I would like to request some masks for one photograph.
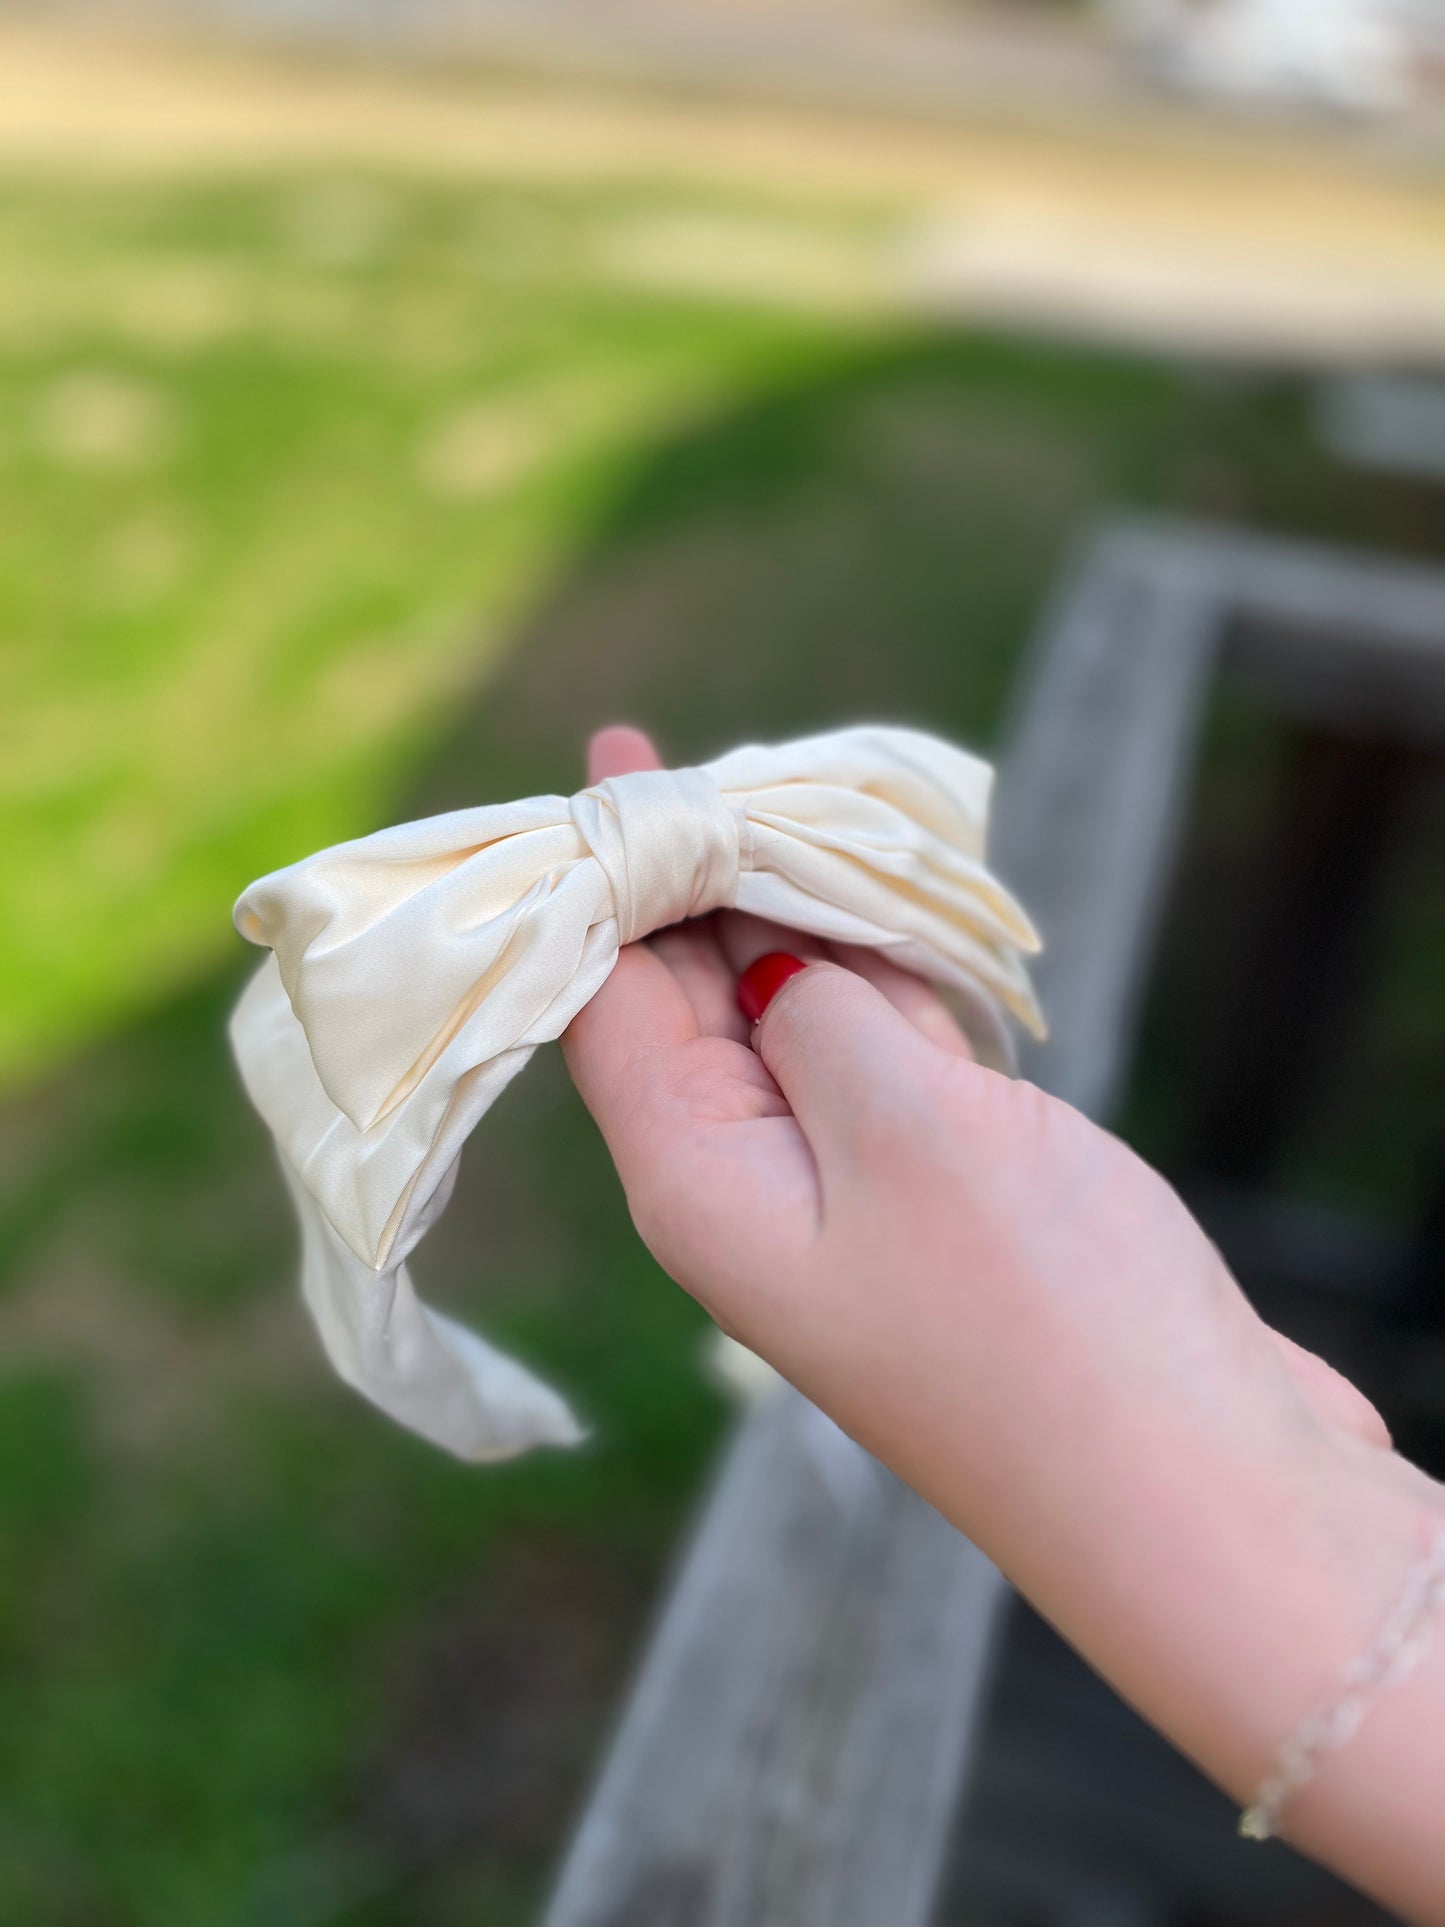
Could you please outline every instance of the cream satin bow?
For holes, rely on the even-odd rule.
[[[466,1459],[490,1459],[581,1436],[565,1401],[519,1365],[417,1300],[404,1261],[448,1202],[463,1141],[538,1044],[556,1039],[608,977],[621,945],[688,917],[731,906],[824,939],[878,948],[904,967],[1041,1028],[1019,953],[1038,948],[1029,920],[984,866],[991,769],[984,762],[921,732],[860,726],[772,748],[745,747],[697,769],[624,774],[579,792],[470,809],[400,826],[326,850],[253,883],[235,906],[238,930],[273,952],[249,984],[232,1019],[231,1037],[248,1093],[274,1134],[303,1227],[303,1292],[338,1373],[401,1423]]]

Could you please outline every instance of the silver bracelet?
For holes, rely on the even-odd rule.
[[[1445,1527],[1438,1527],[1431,1550],[1411,1568],[1397,1603],[1373,1645],[1345,1669],[1336,1696],[1305,1719],[1280,1748],[1274,1766],[1239,1819],[1238,1831],[1244,1838],[1263,1841],[1276,1836],[1286,1802],[1317,1777],[1325,1754],[1343,1746],[1354,1736],[1378,1694],[1404,1681],[1431,1648],[1435,1615],[1445,1613]]]

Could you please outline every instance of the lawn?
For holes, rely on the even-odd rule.
[[[978,336],[902,334],[844,305],[801,308],[637,272],[641,238],[770,222],[843,251],[874,216],[706,197],[658,182],[602,189],[322,175],[210,183],[10,177],[0,190],[0,582],[7,812],[0,1064],[8,1081],[0,1249],[0,1901],[25,1927],[510,1927],[529,1918],[725,1412],[696,1365],[705,1323],[639,1251],[606,1163],[554,1060],[537,1066],[474,1146],[454,1210],[422,1260],[426,1287],[557,1375],[594,1428],[583,1452],[480,1473],[457,1467],[374,1419],[325,1375],[290,1291],[291,1237],[261,1133],[240,1102],[222,1042],[223,1017],[247,963],[226,922],[234,891],[265,868],[394,816],[574,782],[587,728],[629,713],[680,756],[869,712],[991,741],[1029,628],[1082,527],[1121,501],[1425,550],[1437,539],[1424,496],[1331,468],[1316,451],[1297,384]]]
[[[12,179],[0,191],[0,620],[5,638],[5,798],[26,828],[7,858],[6,994],[0,1006],[0,1078],[11,1080],[47,1063],[219,953],[226,937],[214,909],[252,872],[373,819],[448,708],[477,683],[528,605],[651,434],[817,359],[823,344],[785,315],[638,299],[626,263],[670,208],[667,194],[423,191],[375,180],[321,179],[240,188],[121,190]]]

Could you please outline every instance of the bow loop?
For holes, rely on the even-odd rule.
[[[571,798],[569,808],[579,833],[607,876],[616,910],[618,944],[627,944],[668,925],[731,905],[736,895],[740,863],[739,819],[709,772],[703,769],[642,771],[609,778]]]

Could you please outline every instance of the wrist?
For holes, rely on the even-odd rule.
[[[1279,1743],[1330,1725],[1322,1718],[1348,1697],[1351,1709],[1339,1729],[1339,1743],[1316,1752],[1310,1777],[1284,1804],[1279,1831],[1295,1845],[1326,1862],[1411,1920],[1445,1923],[1445,1617],[1438,1584],[1445,1522],[1445,1490],[1393,1454],[1347,1447],[1342,1456],[1356,1492],[1356,1557],[1365,1574],[1361,1592],[1377,1592],[1366,1626],[1335,1655],[1323,1688],[1277,1737],[1270,1773],[1281,1755]]]
[[[1281,1744],[1338,1694],[1346,1668],[1372,1651],[1445,1512],[1445,1493],[1395,1455],[1342,1434],[1316,1433],[1266,1467],[1232,1468],[1202,1483],[1187,1526],[1198,1558],[1183,1558],[1166,1522],[1149,1522],[1163,1542],[1152,1572],[1138,1571],[1133,1610],[1119,1609],[1104,1641],[1075,1640],[1128,1699],[1244,1807],[1274,1768]],[[1318,1774],[1284,1808],[1281,1831],[1290,1841],[1412,1920],[1445,1921],[1445,1627],[1436,1626],[1434,1646],[1405,1684],[1372,1700],[1349,1743],[1323,1757]]]
[[[1047,1523],[1023,1518],[998,1551],[1009,1574],[1097,1670],[1242,1806],[1251,1798],[1288,1734],[1336,1688],[1342,1668],[1371,1644],[1422,1549],[1423,1492],[1438,1491],[1392,1454],[1305,1422],[1266,1445],[1242,1424],[1202,1452],[1135,1451],[1100,1484],[1098,1501],[1086,1510],[1081,1499]]]

